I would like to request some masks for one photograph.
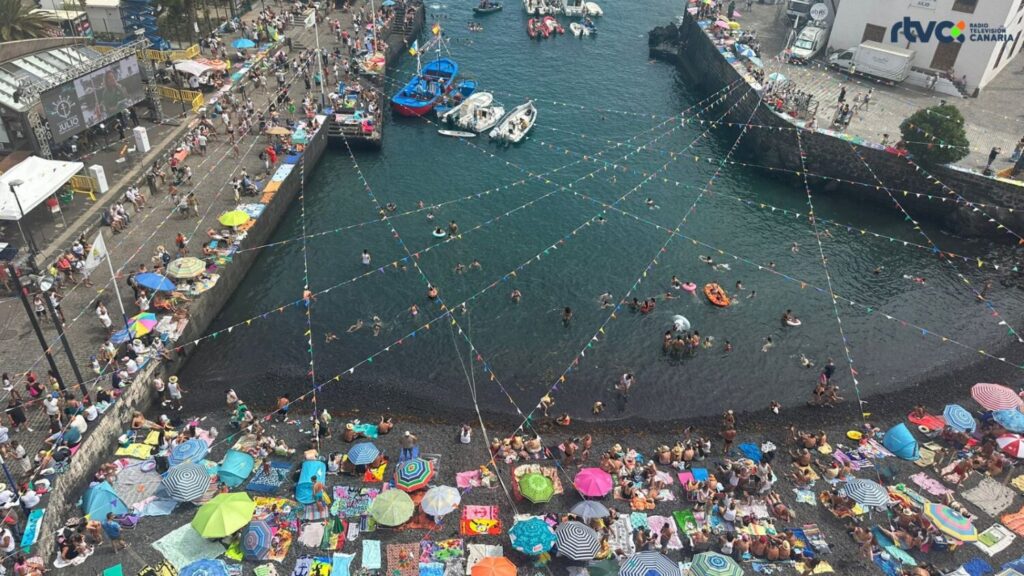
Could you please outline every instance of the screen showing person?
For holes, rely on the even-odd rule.
[[[84,121],[87,126],[94,126],[140,101],[145,98],[137,58],[129,57],[93,72],[74,81]]]

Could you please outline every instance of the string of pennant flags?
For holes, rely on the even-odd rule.
[[[301,246],[303,269],[303,295],[305,323],[305,329],[304,336],[307,348],[308,360],[308,369],[306,373],[312,390],[311,400],[313,417],[312,422],[312,438],[315,442],[319,442],[320,422],[318,406],[318,389],[316,385],[315,353],[312,316],[314,300],[311,295],[311,286],[309,274],[307,231],[307,224],[305,194],[305,154],[300,160],[300,188],[299,192],[300,208],[300,217],[303,240]]]
[[[998,319],[999,325],[1004,326],[1008,329],[1008,333],[1019,341],[1024,342],[1017,334],[1014,328],[1007,322],[1002,320],[1002,316],[988,297],[976,288],[972,282],[961,272],[951,258],[947,257],[943,251],[934,242],[927,233],[909,213],[895,195],[886,187],[881,179],[871,166],[860,154],[856,147],[851,145],[851,150],[858,158],[881,188],[886,191],[895,206],[901,213],[906,221],[910,223],[915,231],[924,239],[935,254],[950,267],[953,272],[968,289],[972,292],[976,299],[983,303],[985,307],[992,317]]]

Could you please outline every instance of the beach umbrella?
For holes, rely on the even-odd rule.
[[[554,493],[554,486],[552,480],[541,474],[537,473],[529,473],[522,476],[519,481],[520,491],[523,497],[533,503],[544,503],[549,501]]]
[[[176,284],[163,275],[151,272],[135,275],[135,282],[139,285],[151,291],[172,291],[176,289]]]
[[[180,570],[179,576],[228,576],[229,574],[223,561],[216,559],[202,559],[189,564]]]
[[[396,1],[392,0],[384,0],[381,4],[381,6],[386,7],[394,6]]]
[[[714,24],[715,27],[723,29],[729,29],[730,26],[728,21],[727,21],[723,19],[719,19],[721,20],[717,20]]]
[[[1024,403],[1020,397],[1011,389],[1005,386],[999,384],[985,383],[976,383],[971,390],[971,395],[974,400],[987,410],[1019,409]]]
[[[589,500],[585,500],[578,503],[572,507],[571,512],[582,518],[586,521],[596,518],[601,518],[608,517],[610,513],[606,506],[599,502]]]
[[[195,438],[186,441],[172,449],[169,456],[169,464],[173,466],[189,461],[198,463],[208,453],[208,446],[205,441]]]
[[[105,521],[108,513],[119,515],[128,514],[128,508],[106,480],[87,489],[82,497],[82,510],[91,520]]]
[[[355,465],[369,465],[379,456],[380,452],[378,448],[371,442],[356,444],[351,447],[347,455],[350,462]]]
[[[257,560],[263,560],[267,555],[271,548],[271,544],[272,534],[270,526],[264,521],[260,520],[254,520],[246,527],[241,540],[241,546],[243,554],[246,559]]]
[[[517,570],[515,565],[508,559],[502,556],[489,556],[482,559],[471,568],[471,576],[516,576]]]
[[[694,556],[690,569],[691,576],[743,576],[743,569],[730,557],[716,552],[704,552]]]
[[[201,537],[210,539],[226,537],[238,531],[251,522],[256,505],[245,492],[220,493],[211,500],[199,508],[191,524]]]
[[[596,531],[582,523],[577,521],[567,521],[559,524],[555,530],[557,541],[557,555],[576,561],[586,561],[593,560],[600,548],[600,537]]]
[[[768,80],[778,83],[782,83],[787,81],[787,78],[783,73],[774,72],[768,75]]]
[[[140,337],[150,333],[155,328],[159,321],[155,314],[150,312],[142,312],[130,318],[128,324],[127,329],[132,338]]]
[[[758,57],[754,56],[752,56],[748,58],[749,61],[758,68],[764,68],[764,64],[762,60]]]
[[[541,517],[531,517],[524,520],[517,520],[509,532],[509,537],[513,548],[520,552],[531,555],[537,555],[550,550],[556,541],[556,535],[553,529]]]
[[[1003,452],[1015,458],[1024,458],[1024,443],[1021,436],[1017,434],[1004,434],[996,438],[996,443]]]
[[[1015,432],[1019,433],[1024,432],[1024,415],[1019,410],[1013,409],[1006,409],[1002,410],[996,410],[992,412],[993,417],[995,421],[1011,432]]]
[[[395,473],[395,485],[401,490],[408,492],[412,492],[426,487],[435,474],[435,470],[432,463],[422,458],[412,458],[399,465]]]
[[[247,49],[255,47],[257,45],[252,40],[245,38],[240,38],[233,41],[232,45],[237,49]]]
[[[943,417],[949,426],[961,432],[973,432],[976,428],[977,424],[972,414],[967,410],[958,404],[947,404],[943,412]]]
[[[738,43],[735,45],[735,49],[738,55],[749,58],[750,57],[754,57],[757,55],[755,51],[747,45]]]
[[[946,505],[927,502],[923,506],[923,513],[940,531],[958,540],[965,542],[978,541],[977,531],[970,520]]]
[[[617,560],[613,557],[608,559],[592,562],[586,566],[589,576],[617,576],[619,572],[620,568]]]
[[[236,227],[244,224],[250,220],[250,216],[245,211],[239,210],[231,210],[220,215],[218,220],[222,225],[230,227]]]
[[[644,551],[636,553],[632,556],[620,567],[619,576],[682,576],[677,563],[660,553],[653,551]]]
[[[889,496],[887,490],[882,486],[876,482],[868,479],[852,478],[845,486],[843,490],[847,496],[862,506],[867,507],[882,508],[887,506],[889,502]]]
[[[457,509],[461,501],[461,493],[455,488],[448,486],[436,486],[429,489],[425,494],[420,504],[422,511],[430,516],[443,516]]]
[[[283,126],[273,126],[268,128],[265,133],[269,135],[278,135],[283,136],[291,134],[291,130]]]
[[[205,466],[194,462],[185,462],[171,467],[160,483],[171,498],[178,501],[193,501],[203,496],[209,488],[211,483],[209,474]]]
[[[740,23],[739,23],[735,21],[730,21],[729,24],[729,28],[732,30],[739,30],[741,27]]]
[[[613,489],[613,482],[610,474],[599,468],[593,467],[581,469],[577,474],[574,480],[574,485],[581,494],[588,497],[602,497],[608,494]]]
[[[183,257],[175,260],[169,263],[166,269],[167,276],[178,279],[190,279],[200,276],[206,269],[206,263],[199,259],[194,257]]]
[[[380,524],[386,526],[397,526],[411,519],[415,506],[408,494],[400,490],[389,490],[382,493],[375,498],[369,509],[369,514]]]

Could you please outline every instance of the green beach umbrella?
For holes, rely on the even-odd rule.
[[[183,257],[175,260],[169,263],[166,269],[166,273],[170,277],[178,279],[190,279],[201,275],[206,270],[206,265],[204,261],[194,257]]]
[[[212,539],[225,537],[238,531],[250,523],[255,509],[255,504],[246,493],[242,492],[219,494],[199,509],[191,523],[192,527],[204,538]]]
[[[218,220],[222,225],[230,227],[237,227],[249,221],[250,217],[245,211],[239,210],[233,210],[221,214]]]
[[[714,552],[704,552],[694,556],[690,571],[693,576],[743,576],[743,569],[730,557]]]
[[[380,524],[386,526],[397,526],[409,520],[414,512],[415,506],[412,500],[407,493],[400,490],[389,490],[382,493],[375,498],[369,509],[370,515]]]
[[[620,569],[619,562],[612,558],[603,560],[592,562],[587,565],[587,571],[590,576],[617,576]]]
[[[544,503],[549,501],[554,493],[554,486],[552,480],[541,474],[537,473],[528,473],[521,477],[519,481],[521,494],[528,500],[533,503]]]

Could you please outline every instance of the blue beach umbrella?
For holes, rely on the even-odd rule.
[[[223,561],[214,559],[203,559],[192,563],[181,569],[178,576],[228,576],[228,572]]]
[[[190,439],[175,447],[171,452],[169,456],[169,462],[172,467],[187,461],[198,462],[208,453],[208,447],[205,441],[198,439]]]
[[[741,56],[748,58],[755,57],[757,56],[756,52],[748,46],[744,44],[736,44],[735,47],[736,52]]]
[[[252,48],[256,46],[255,42],[246,38],[241,38],[236,40],[231,44],[237,49],[245,49]]]
[[[151,272],[147,272],[134,277],[137,284],[151,291],[172,291],[176,289],[176,284],[163,275]]]
[[[747,58],[749,59],[748,60],[757,67],[760,68],[764,68],[764,64],[760,57],[752,56]]]
[[[520,552],[530,555],[538,555],[551,549],[556,541],[556,535],[553,529],[540,517],[532,517],[525,520],[520,520],[515,523],[509,532],[509,537],[513,548]]]
[[[396,3],[392,0],[384,0],[381,4],[381,6],[386,7],[394,6]]]
[[[992,414],[995,421],[1011,432],[1021,433],[1024,432],[1024,414],[1016,409],[994,410]]]
[[[354,445],[349,450],[347,455],[350,462],[355,465],[369,465],[379,456],[380,452],[378,448],[371,442],[367,442]]]
[[[271,549],[272,532],[270,527],[265,521],[259,520],[253,520],[247,527],[243,533],[241,544],[242,551],[245,558],[255,560],[264,560]]]
[[[945,406],[943,416],[947,424],[951,427],[962,432],[973,432],[976,428],[977,424],[974,418],[970,412],[958,404],[950,404]]]
[[[645,551],[637,553],[632,556],[620,567],[619,576],[680,576],[681,574],[678,564],[667,557],[655,551]]]

